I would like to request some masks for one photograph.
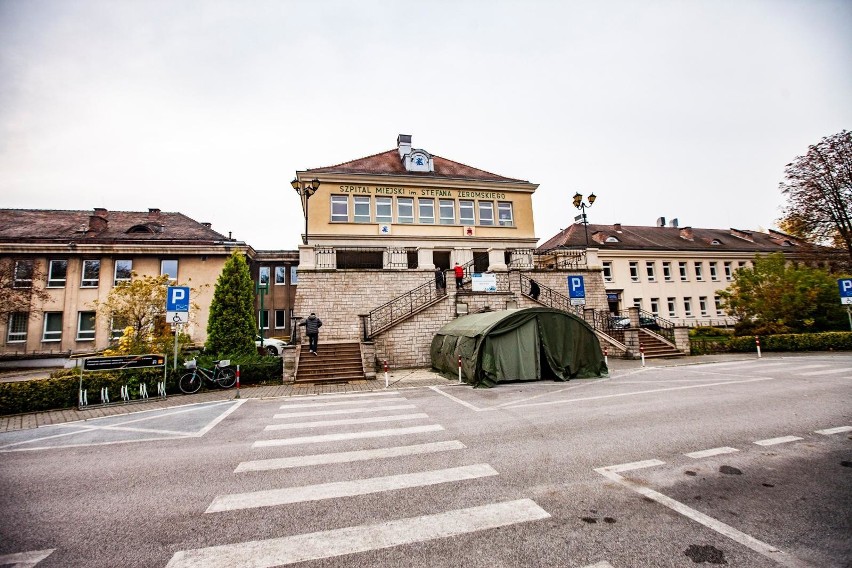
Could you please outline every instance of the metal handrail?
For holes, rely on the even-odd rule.
[[[415,288],[396,297],[366,314],[365,328],[364,332],[367,339],[399,322],[441,298],[447,295],[446,287],[437,289],[433,280],[429,280]]]
[[[674,323],[645,310],[639,309],[640,324],[640,328],[644,328],[657,334],[674,344],[675,342]],[[644,317],[646,321],[649,320],[654,323],[643,323],[642,321]],[[649,329],[654,327],[657,329]]]

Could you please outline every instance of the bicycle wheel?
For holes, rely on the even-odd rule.
[[[236,375],[233,369],[227,368],[223,368],[220,372],[216,379],[217,384],[222,388],[226,388],[225,389],[233,387],[236,382]]]
[[[187,373],[180,378],[178,384],[180,390],[186,394],[192,394],[198,391],[201,386],[201,377],[196,373]]]

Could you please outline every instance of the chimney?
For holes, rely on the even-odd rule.
[[[103,208],[94,208],[94,214],[90,216],[88,227],[86,232],[89,235],[101,233],[107,229],[108,223],[107,217],[109,212]]]
[[[659,227],[665,227],[666,225],[666,221],[665,217],[659,217],[656,222],[656,226]]]
[[[615,231],[619,233],[623,232],[622,231],[622,227],[621,223],[615,223],[613,226]]]
[[[148,213],[148,218],[152,220],[156,220],[159,219],[161,210],[158,208],[149,208]]]
[[[677,218],[675,218],[670,221],[670,227],[674,228],[678,228],[679,222]]]
[[[400,134],[399,133],[397,141],[398,149],[401,160],[406,155],[410,153],[412,148],[412,135]]]
[[[108,218],[108,210],[104,208],[94,208],[94,216],[100,217],[104,219]]]
[[[692,241],[694,238],[693,228],[689,227],[685,227],[680,229],[679,233],[681,238]]]

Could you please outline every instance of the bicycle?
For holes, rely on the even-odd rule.
[[[224,360],[214,361],[214,369],[208,369],[197,366],[197,359],[192,359],[185,362],[184,366],[188,369],[192,369],[192,372],[184,374],[179,380],[178,385],[181,391],[186,394],[192,394],[197,392],[201,388],[203,380],[225,389],[233,387],[236,382],[236,375],[233,369],[229,368],[230,360]]]

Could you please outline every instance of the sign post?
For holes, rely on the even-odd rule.
[[[175,326],[174,352],[173,363],[173,370],[177,370],[178,338],[180,331],[180,325],[188,323],[188,317],[190,298],[189,287],[169,286],[167,292],[166,306],[167,318],[167,322]]]
[[[572,306],[581,306],[586,304],[585,296],[584,276],[567,276],[567,282],[570,302]]]
[[[840,293],[841,304],[846,306],[850,324],[850,330],[852,330],[852,279],[838,279],[838,285]]]

